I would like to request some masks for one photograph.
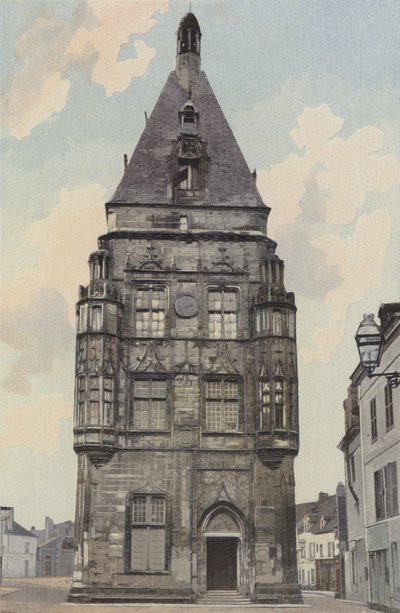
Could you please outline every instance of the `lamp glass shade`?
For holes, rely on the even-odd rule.
[[[377,324],[374,320],[374,314],[365,314],[362,321],[359,326],[355,337],[360,357],[361,365],[370,375],[378,365],[379,366],[383,349],[384,339]]]

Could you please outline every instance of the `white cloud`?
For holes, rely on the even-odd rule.
[[[327,104],[314,108],[306,108],[297,119],[297,126],[289,133],[300,152],[290,155],[283,161],[258,172],[258,186],[263,197],[272,210],[269,219],[269,235],[278,241],[280,253],[288,254],[287,264],[288,274],[294,287],[289,287],[299,294],[323,301],[329,314],[327,324],[316,323],[312,347],[303,347],[301,354],[304,359],[328,362],[332,351],[342,339],[344,322],[349,306],[362,300],[369,290],[380,288],[386,255],[390,244],[393,215],[388,207],[393,195],[388,195],[394,187],[400,185],[400,160],[391,154],[382,153],[385,139],[382,130],[374,126],[364,126],[345,138],[337,134],[344,126],[343,118],[334,116]],[[363,207],[384,192],[386,200],[380,200],[381,208],[367,214],[359,214]]]
[[[19,357],[11,367],[9,375],[3,385],[13,393],[26,394],[31,391],[30,379],[38,374],[51,371],[56,358],[65,357],[68,350],[72,356],[73,331],[75,324],[75,304],[77,300],[79,283],[84,284],[88,278],[87,256],[96,249],[97,237],[105,231],[103,204],[106,190],[98,185],[91,185],[80,189],[60,191],[58,202],[47,217],[34,223],[25,234],[25,242],[38,250],[36,264],[21,270],[2,290],[1,317],[4,323],[2,327],[2,341],[20,352]]]
[[[358,210],[364,205],[368,194],[378,192],[387,192],[400,183],[400,160],[393,155],[379,153],[384,144],[384,134],[378,127],[366,126],[356,131],[347,139],[336,135],[344,125],[343,118],[335,116],[327,105],[325,104],[315,108],[306,108],[297,120],[298,126],[289,133],[302,154],[293,154],[281,163],[273,165],[270,170],[262,170],[258,172],[258,184],[261,194],[272,209],[269,224],[272,233],[283,225],[294,222],[301,211],[300,199],[305,195],[308,180],[314,178],[320,190],[325,192],[325,220],[327,224],[343,225],[353,223]]]
[[[158,12],[162,13],[168,11],[168,0],[115,0],[111,3],[100,0],[87,0],[83,10],[78,6],[71,21],[64,20],[44,7],[42,12],[19,38],[16,45],[15,57],[23,64],[10,81],[3,96],[3,122],[10,130],[12,135],[19,139],[28,136],[34,127],[64,109],[71,85],[68,75],[72,69],[89,75],[93,82],[104,86],[108,96],[125,90],[133,79],[144,74],[156,52],[140,40],[134,40],[134,47],[137,57],[119,61],[121,45],[130,43],[131,35],[143,35],[157,23],[153,16]]]
[[[38,453],[46,455],[53,455],[59,448],[59,439],[61,431],[61,420],[72,420],[73,410],[71,403],[67,402],[58,394],[50,394],[42,397],[32,405],[26,404],[3,411],[2,428],[0,435],[0,444],[1,448],[26,447]]]

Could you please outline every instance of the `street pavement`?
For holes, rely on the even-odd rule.
[[[122,604],[114,605],[92,604],[87,605],[67,603],[67,590],[63,587],[48,586],[41,584],[19,582],[15,580],[9,579],[2,583],[8,592],[1,597],[0,613],[126,613],[156,613],[160,611],[167,613],[280,613],[288,612],[293,613],[371,613],[367,606],[357,603],[335,599],[330,595],[326,595],[308,592],[303,594],[304,605],[291,605],[267,606],[263,605],[231,606],[178,605],[142,604]],[[10,588],[16,590],[11,593]]]

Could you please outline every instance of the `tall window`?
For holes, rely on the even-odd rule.
[[[398,504],[397,468],[396,462],[392,462],[374,473],[375,505],[377,521],[386,517],[395,515],[399,513]]]
[[[259,383],[260,388],[260,405],[259,428],[268,430],[269,428],[282,429],[287,427],[287,383],[281,379],[276,380],[262,379]],[[291,416],[291,427],[294,427],[295,421],[295,413],[296,407],[292,405],[293,416]]]
[[[111,377],[104,377],[104,394],[103,417],[103,425],[111,425],[112,419],[113,397],[113,381]]]
[[[85,419],[85,412],[86,390],[86,379],[83,375],[77,378],[77,396],[76,403],[77,401],[76,424],[81,426]]]
[[[136,333],[140,336],[160,337],[164,335],[165,325],[166,295],[166,290],[162,288],[156,288],[151,287],[147,288],[141,288],[136,291]]]
[[[273,334],[278,336],[282,335],[282,315],[281,311],[277,310],[273,310]]]
[[[79,332],[81,332],[86,331],[87,321],[87,311],[88,307],[87,304],[81,304],[79,308],[79,319],[78,328]]]
[[[371,434],[371,438],[374,442],[377,438],[378,433],[377,426],[377,421],[376,404],[376,400],[377,399],[373,398],[370,403],[370,416]]]
[[[99,376],[88,376],[89,386],[89,404],[88,425],[99,425],[100,421],[99,409],[100,405],[100,397]]]
[[[261,404],[260,421],[259,426],[260,430],[270,428],[271,414],[271,382],[268,380],[260,380],[260,396]]]
[[[133,417],[132,424],[134,429],[141,430],[165,430],[167,426],[166,401],[167,389],[165,380],[158,380],[145,379],[134,381],[134,392]]]
[[[284,387],[284,383],[281,379],[274,382],[274,407],[275,421],[274,425],[276,429],[285,428],[285,418]]]
[[[238,381],[225,380],[211,380],[206,382],[205,386],[206,400],[206,427],[208,431],[216,432],[223,431],[237,431],[239,428],[239,385]]]
[[[385,411],[386,425],[386,429],[390,428],[394,425],[393,404],[392,388],[387,384],[384,391],[385,395]]]
[[[130,570],[142,572],[158,572],[166,570],[166,501],[164,496],[156,495],[134,495],[131,501],[130,514],[131,512],[130,533],[131,548],[130,553]]]
[[[99,304],[95,306],[91,306],[90,309],[90,326],[92,331],[100,331],[102,327],[102,308]]]
[[[237,334],[237,322],[238,300],[238,294],[236,290],[228,289],[213,289],[208,291],[209,334],[211,338],[236,338]]]

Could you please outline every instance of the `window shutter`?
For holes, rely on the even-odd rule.
[[[153,570],[165,570],[165,528],[151,528],[150,531],[149,552],[149,556],[150,568]]]
[[[374,474],[375,497],[376,518],[379,519],[383,516],[382,501],[382,481],[381,477],[382,475],[381,471],[376,471]]]
[[[147,570],[147,528],[132,528],[132,570]]]
[[[389,485],[390,507],[390,514],[394,515],[398,513],[398,499],[397,476],[397,467],[396,462],[389,463],[389,476],[390,480]]]

